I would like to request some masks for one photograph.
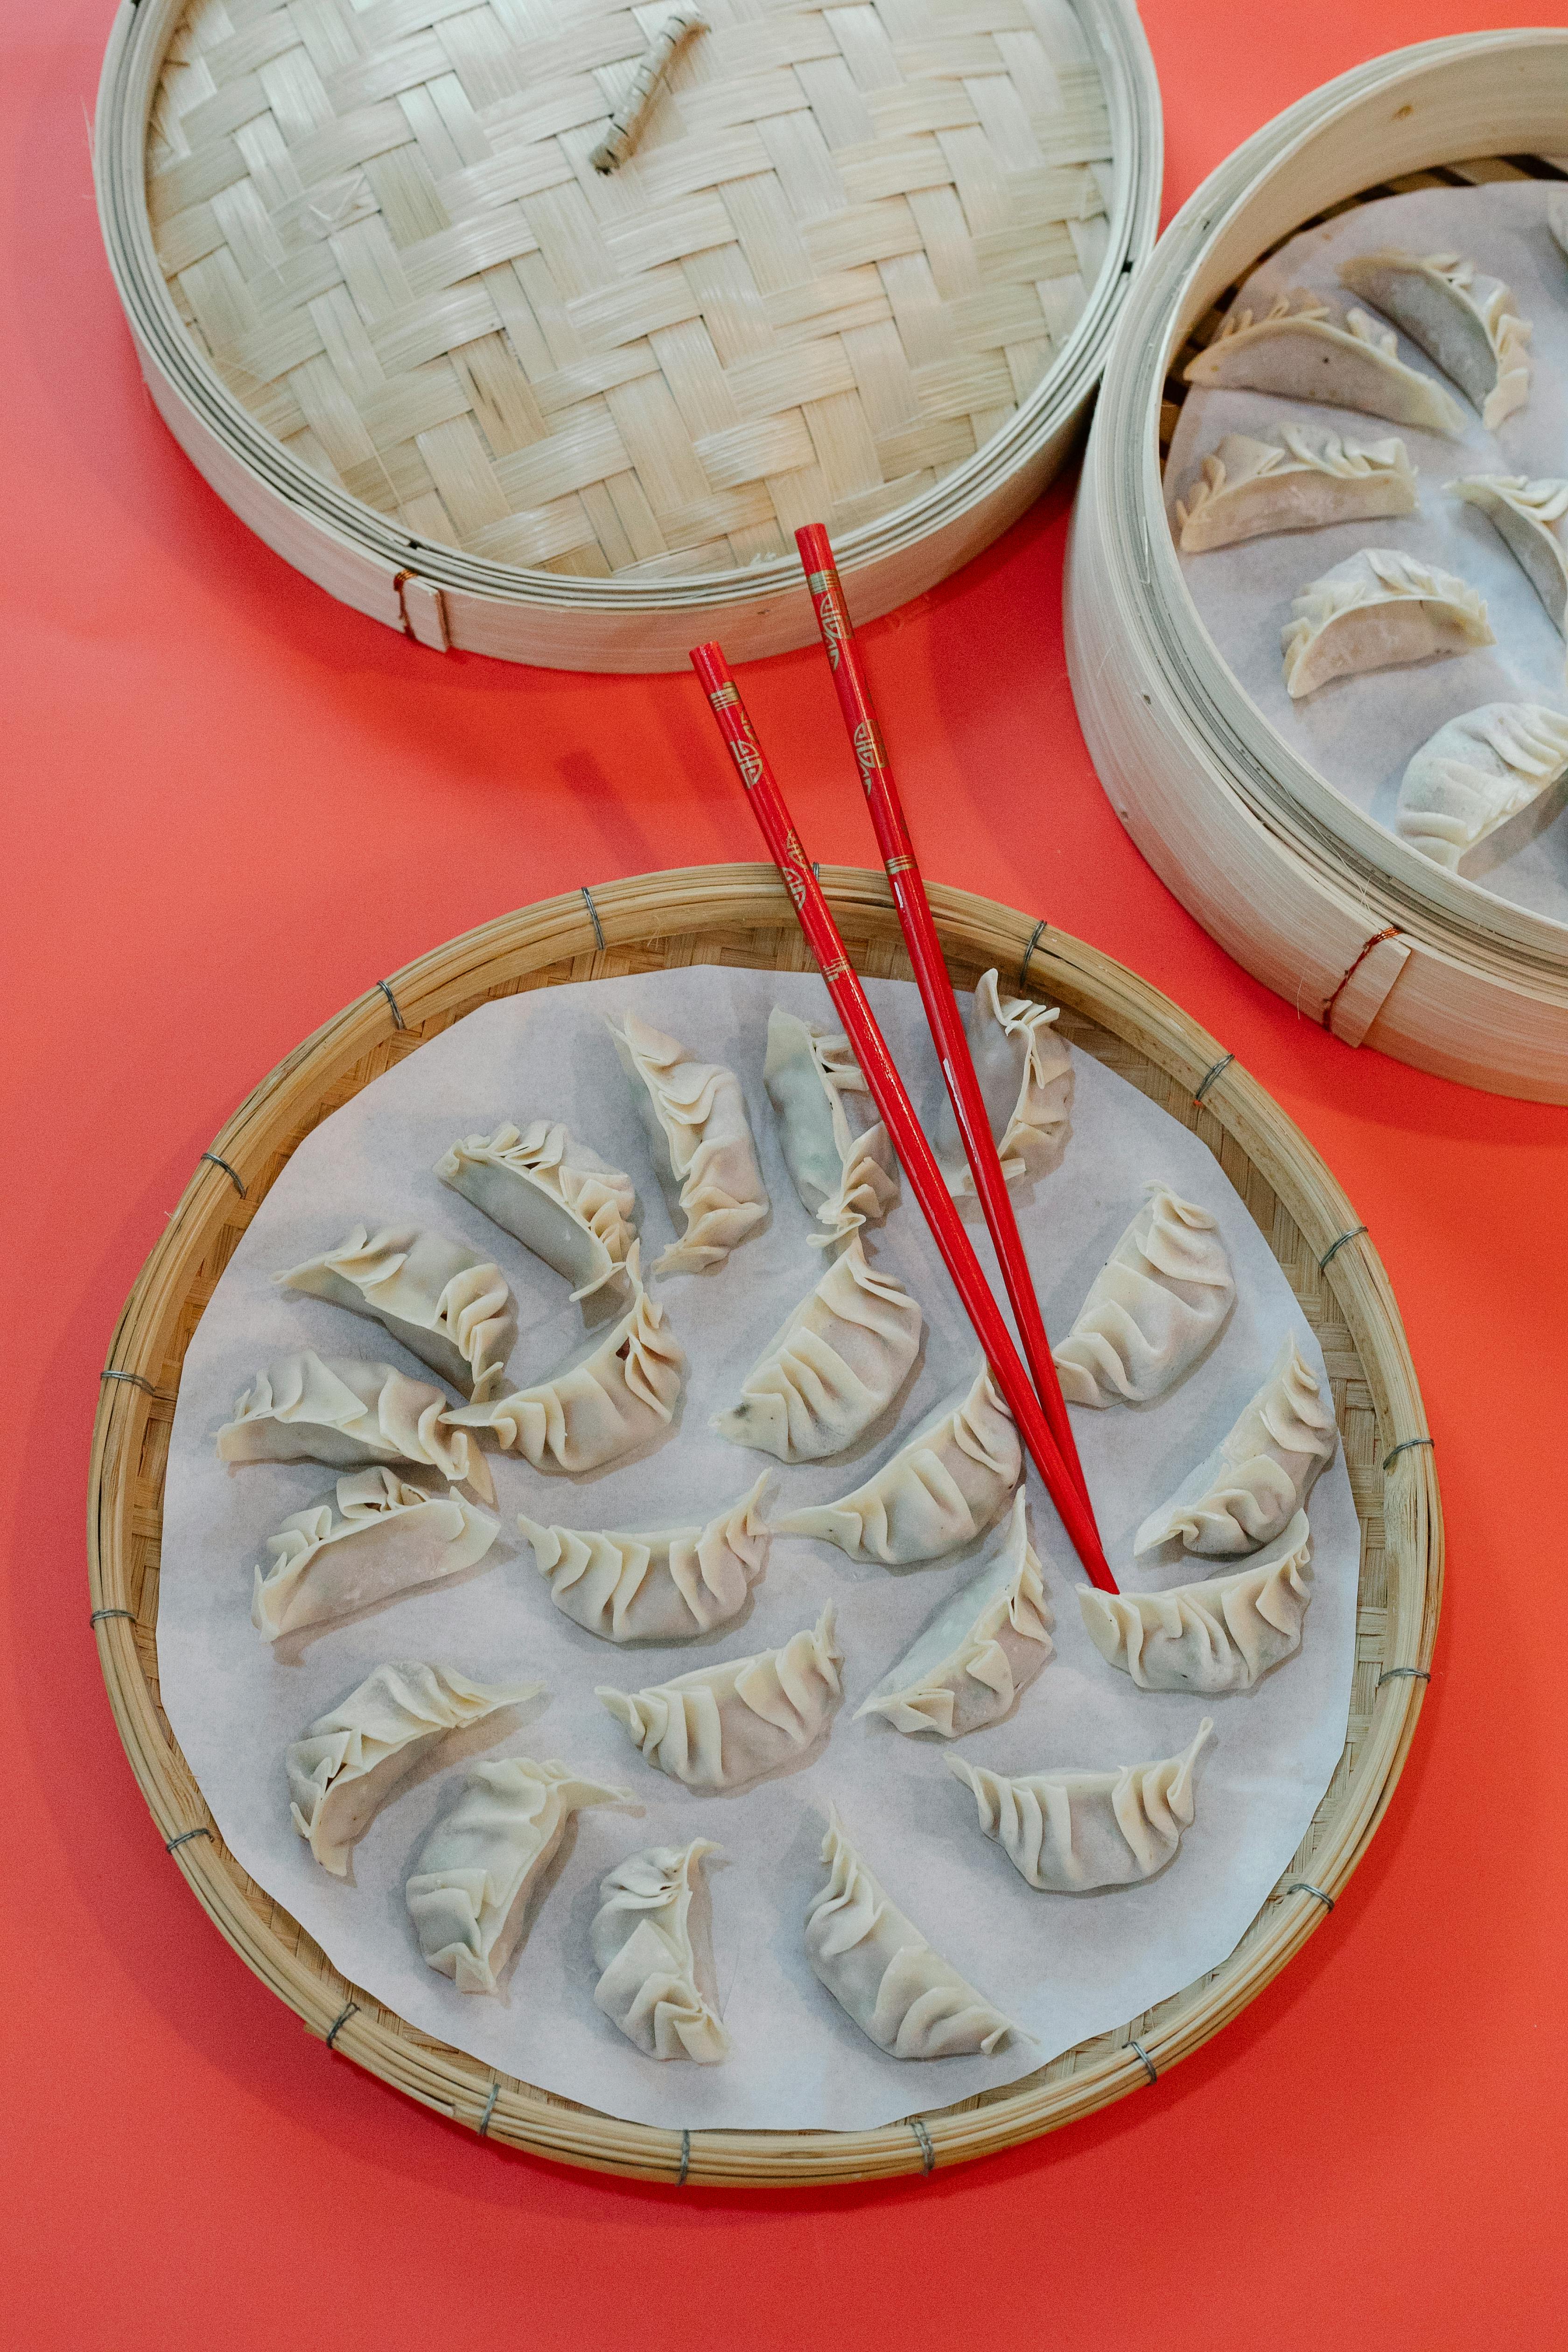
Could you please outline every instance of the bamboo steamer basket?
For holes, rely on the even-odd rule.
[[[1116,812],[1163,880],[1229,953],[1299,1010],[1354,1047],[1366,1042],[1416,1066],[1494,1092],[1555,1103],[1568,1102],[1568,926],[1500,900],[1434,864],[1358,810],[1273,731],[1223,660],[1189,597],[1164,514],[1160,462],[1188,347],[1208,341],[1238,280],[1300,228],[1353,202],[1435,183],[1568,173],[1568,31],[1519,30],[1433,41],[1376,60],[1330,83],[1277,118],[1228,158],[1173,220],[1134,287],[1115,337],[1088,450],[1069,555],[1066,621],[1068,664],[1086,740]]]
[[[126,1304],[110,1350],[94,1436],[89,1508],[90,1605],[108,1694],[133,1769],[173,1858],[213,1922],[255,1972],[335,2052],[447,2117],[515,2148],[631,2177],[708,2186],[822,2185],[928,2171],[1030,2139],[1144,2086],[1234,2017],[1321,1925],[1378,1825],[1412,1741],[1427,1677],[1441,1595],[1442,1537],[1437,1486],[1419,1391],[1388,1281],[1367,1231],[1321,1161],[1256,1081],[1170,1001],[1103,954],[1013,909],[951,889],[932,889],[933,913],[955,983],[971,987],[985,967],[1062,1005],[1062,1032],[1153,1098],[1209,1146],[1261,1228],[1322,1344],[1363,1535],[1354,1678],[1342,1764],[1292,1864],[1223,1965],[1142,2016],[1058,2057],[1020,2083],[870,2131],[670,2131],[623,2122],[505,2076],[419,2032],[349,1982],[226,1851],[159,1705],[156,1657],[159,1540],[168,1435],[184,1350],[216,1282],[259,1202],[310,1129],[376,1076],[487,1001],[568,982],[705,962],[796,971],[812,967],[776,872],[769,866],[679,869],[611,884],[517,911],[437,950],[372,990],[302,1045],[249,1096],[203,1157]],[[910,976],[884,875],[826,867],[823,881],[856,967],[871,975]]]
[[[738,659],[801,645],[814,633],[791,535],[805,520],[828,523],[855,616],[867,619],[930,588],[1013,522],[1061,463],[1093,390],[1131,270],[1154,239],[1162,149],[1157,86],[1132,0],[864,0],[846,9],[702,0],[709,25],[679,45],[628,158],[606,175],[589,160],[670,10],[581,0],[131,0],[115,22],[99,93],[94,165],[106,248],[153,401],[216,493],[279,554],[339,599],[430,646],[588,671],[679,668],[692,643],[718,635]]]

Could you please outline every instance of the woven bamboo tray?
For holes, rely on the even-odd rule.
[[[205,1156],[131,1295],[114,1337],[95,1433],[88,1510],[91,1604],[109,1696],[133,1769],[170,1852],[216,1926],[259,1977],[332,2049],[441,2114],[516,2148],[636,2177],[722,2186],[838,2183],[932,2169],[1018,2143],[1141,2088],[1233,2018],[1323,1922],[1379,1822],[1414,1735],[1436,1630],[1443,1555],[1438,1491],[1419,1392],[1393,1296],[1371,1240],[1345,1196],[1299,1132],[1242,1067],[1161,993],[1091,948],[1001,905],[949,889],[931,894],[954,982],[969,987],[987,965],[1063,1006],[1062,1031],[1167,1109],[1209,1146],[1268,1238],[1323,1348],[1363,1533],[1357,1650],[1347,1741],[1340,1768],[1292,1864],[1224,1966],[1121,2029],[1079,2046],[1017,2084],[868,2132],[673,2132],[615,2120],[507,2077],[412,2028],[339,1975],[317,1947],[226,1853],[159,1705],[155,1651],[160,1525],[168,1435],[184,1349],[219,1276],[259,1202],[310,1129],[373,1079],[481,1003],[515,992],[591,978],[707,962],[791,971],[812,968],[773,868],[736,865],[649,875],[522,909],[446,945],[371,991],[300,1047],[243,1104]],[[823,879],[856,965],[868,974],[910,977],[883,876],[826,867]]]
[[[94,162],[104,240],[152,397],[216,494],[279,553],[338,598],[433,646],[598,671],[681,667],[690,644],[718,635],[736,658],[784,649],[813,635],[791,533],[806,520],[829,524],[855,615],[867,619],[925,590],[992,541],[1036,496],[1064,457],[1095,384],[1130,270],[1152,245],[1162,172],[1158,89],[1132,0],[870,0],[848,8],[701,0],[708,24],[679,45],[628,159],[606,175],[590,159],[670,9],[596,0],[128,0],[114,26],[100,89]]]
[[[1552,1102],[1568,1102],[1568,926],[1502,901],[1439,867],[1365,816],[1272,730],[1224,662],[1191,603],[1165,518],[1160,470],[1186,344],[1208,341],[1237,282],[1299,229],[1359,201],[1431,184],[1568,173],[1568,31],[1519,30],[1434,41],[1373,62],[1313,92],[1241,146],[1182,208],[1139,278],[1115,339],[1088,452],[1070,552],[1066,616],[1069,667],[1084,732],[1113,807],[1164,882],[1232,955],[1289,1002],[1353,1047],[1366,1042],[1415,1066],[1491,1091]]]

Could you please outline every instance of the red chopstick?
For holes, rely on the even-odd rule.
[[[710,643],[692,649],[690,656],[744,785],[752,810],[923,1214],[1025,1442],[1043,1478],[1081,1563],[1094,1584],[1113,1594],[1118,1589],[1102,1550],[1092,1513],[1068,1472],[859,981],[719,646]]]
[[[1092,1505],[968,1042],[920,873],[825,526],[814,523],[795,530],[796,541],[851,747],[857,759],[879,848],[980,1202],[994,1241],[1025,1355],[1053,1438],[1092,1517]]]

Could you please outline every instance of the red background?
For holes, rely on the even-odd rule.
[[[80,1508],[98,1378],[119,1306],[201,1150],[240,1097],[300,1038],[385,971],[515,903],[643,868],[757,855],[690,682],[586,679],[425,654],[303,585],[229,517],[175,450],[142,391],[97,239],[86,125],[111,11],[103,0],[0,0],[0,367],[8,972],[0,1476],[11,1537],[0,1654],[9,1798],[4,1816],[5,2322],[19,2347],[423,2347],[434,2333],[553,2347],[926,2343],[1362,2347],[1562,2342],[1563,2088],[1562,1850],[1563,1112],[1489,1099],[1337,1045],[1230,965],[1154,880],[1112,819],[1080,743],[1062,656],[1059,604],[1069,479],[966,575],[865,635],[915,831],[934,876],[1049,915],[1167,989],[1255,1071],[1326,1156],[1372,1229],[1402,1303],[1437,1443],[1451,1561],[1436,1671],[1412,1761],[1368,1860],[1299,1961],[1205,2053],[1085,2126],[931,2181],[825,2194],[728,2194],[632,2187],[497,2152],[325,2053],[218,1939],[163,1853],[113,1732],[88,1627]],[[1166,102],[1171,205],[1245,135],[1313,84],[1402,41],[1510,21],[1478,0],[1336,0],[1265,10],[1233,0],[1149,0],[1146,13]],[[872,848],[816,657],[795,655],[747,678],[759,724],[787,743],[795,813],[819,856],[867,863]]]

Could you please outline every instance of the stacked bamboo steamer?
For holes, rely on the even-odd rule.
[[[701,26],[682,32],[626,160],[605,173],[593,156],[672,21],[670,2],[634,10],[608,0],[139,0],[116,21],[100,91],[95,163],[104,237],[153,401],[216,493],[279,554],[337,597],[432,646],[592,670],[676,668],[694,641],[718,635],[738,657],[784,649],[812,634],[791,534],[802,521],[828,523],[856,614],[866,618],[921,593],[985,545],[1028,504],[1060,461],[1095,384],[1132,265],[1152,244],[1162,157],[1157,88],[1131,0],[862,0],[832,8],[701,0]]]
[[[1433,41],[1370,63],[1307,97],[1233,153],[1173,219],[1133,289],[1114,337],[1086,461],[1069,559],[1067,620],[1068,662],[1085,736],[1116,811],[1168,887],[1234,957],[1298,1009],[1353,1046],[1366,1042],[1414,1065],[1487,1089],[1547,1102],[1568,1102],[1568,926],[1504,901],[1436,866],[1363,814],[1274,732],[1225,664],[1188,596],[1163,509],[1159,445],[1167,377],[1185,341],[1256,261],[1308,222],[1381,182],[1477,158],[1553,157],[1568,171],[1568,31],[1521,30]]]

